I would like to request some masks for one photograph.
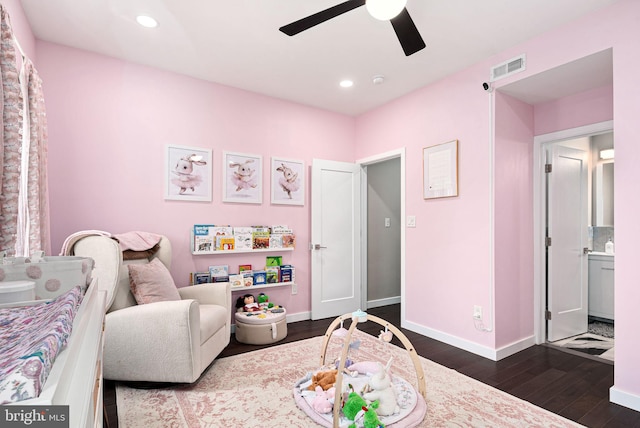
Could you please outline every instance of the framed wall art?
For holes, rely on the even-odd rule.
[[[165,170],[165,199],[172,200],[195,201],[212,201],[212,150],[178,145],[166,145]]]
[[[276,157],[271,157],[271,204],[298,205],[304,205],[305,195],[305,170],[303,161]]]
[[[262,204],[262,157],[258,155],[244,154],[224,151],[223,156],[223,202],[249,203],[258,204]]]
[[[423,148],[423,195],[424,199],[440,198],[458,196],[458,141],[454,140],[449,142],[429,147]]]

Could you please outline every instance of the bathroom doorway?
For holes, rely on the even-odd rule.
[[[543,231],[545,247],[545,310],[544,314],[545,342],[564,349],[605,360],[613,363],[614,347],[614,272],[615,242],[613,218],[614,166],[614,154],[613,132],[609,131],[544,143],[542,149],[545,184],[543,194],[546,213]]]

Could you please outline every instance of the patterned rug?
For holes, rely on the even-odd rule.
[[[611,362],[614,361],[614,339],[591,333],[587,333],[551,343],[552,345],[600,358]]]
[[[196,384],[158,389],[134,389],[120,384],[116,386],[118,415],[120,428],[139,427],[259,427],[264,428],[296,427],[305,428],[318,426],[310,417],[296,406],[292,392],[293,385],[307,373],[318,368],[322,336],[216,360]],[[418,427],[579,427],[580,425],[426,359],[420,358],[426,376],[427,396],[427,415]],[[368,334],[357,331],[353,335],[361,344],[348,356],[355,361],[386,361],[393,356],[392,373],[417,386],[415,371],[407,352],[402,348],[383,342]],[[327,352],[328,360],[339,354],[340,344],[332,341]]]

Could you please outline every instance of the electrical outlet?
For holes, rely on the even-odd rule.
[[[296,295],[297,293],[297,284],[295,283],[294,282],[291,286],[291,293],[292,295]]]
[[[473,318],[477,320],[481,320],[482,318],[482,307],[478,305],[475,305],[473,311]]]

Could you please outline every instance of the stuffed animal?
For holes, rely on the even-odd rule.
[[[255,161],[252,159],[247,159],[244,163],[230,162],[229,164],[229,168],[237,168],[231,177],[232,182],[236,185],[236,191],[240,191],[244,189],[249,189],[257,187],[256,178],[253,174],[257,171],[251,168],[249,164]]]
[[[204,157],[192,153],[190,156],[184,157],[178,160],[173,172],[178,177],[170,179],[172,183],[180,188],[179,194],[182,195],[189,189],[195,192],[195,188],[201,184],[203,180],[200,174],[194,173],[193,168],[194,164],[200,166],[206,165],[206,161],[201,160]]]
[[[274,303],[269,302],[269,296],[264,293],[260,293],[258,297],[258,303],[261,308],[270,308],[274,307]]]
[[[391,378],[388,372],[391,363],[390,359],[386,367],[379,363],[379,370],[369,379],[369,386],[374,390],[364,393],[362,397],[371,402],[378,400],[379,402],[377,413],[382,416],[391,415],[400,411],[399,407],[397,403],[395,389],[391,381]]]
[[[316,412],[325,414],[331,412],[333,408],[333,403],[335,396],[335,387],[331,387],[326,391],[323,390],[321,386],[316,386],[315,390],[317,394],[311,404],[311,405]]]
[[[381,423],[375,409],[378,407],[379,403],[375,401],[367,406],[366,401],[361,396],[354,392],[350,392],[343,405],[343,413],[346,418],[355,422],[349,425],[349,428],[357,428],[356,422],[364,417],[364,428],[383,428],[386,426]]]
[[[325,391],[333,387],[336,381],[337,370],[331,370],[327,371],[321,371],[317,373],[312,376],[312,383],[307,389],[312,391],[316,389],[316,386],[319,386]]]
[[[355,420],[358,414],[362,409],[362,407],[366,407],[367,403],[360,395],[353,391],[349,393],[349,394],[346,400],[344,401],[342,410],[345,417],[350,420]]]

